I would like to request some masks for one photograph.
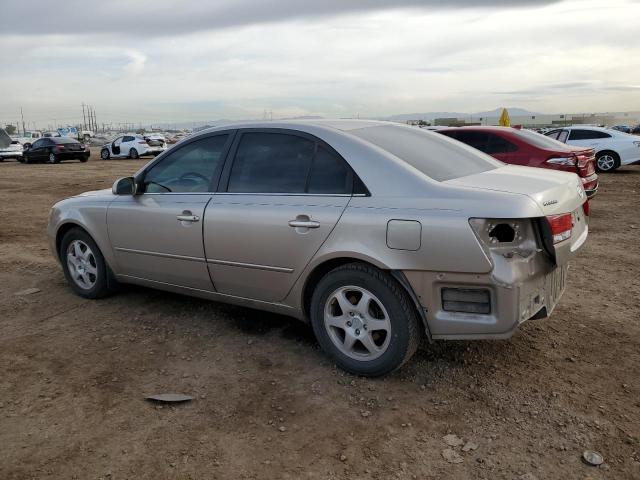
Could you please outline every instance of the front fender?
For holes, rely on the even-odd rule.
[[[93,199],[89,201],[85,199],[71,198],[58,203],[52,207],[47,230],[50,250],[56,259],[60,262],[60,257],[58,249],[59,233],[66,230],[72,226],[76,226],[85,230],[97,244],[107,263],[115,273],[116,264],[115,257],[109,239],[106,219],[108,207],[113,199]]]

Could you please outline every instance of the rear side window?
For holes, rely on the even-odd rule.
[[[352,190],[353,181],[350,169],[346,164],[344,160],[328,150],[324,146],[319,146],[315,155],[309,179],[307,192],[311,194],[349,194]]]
[[[245,193],[305,193],[307,178],[315,150],[315,143],[311,140],[293,135],[268,133],[251,132],[243,134],[236,153],[228,184],[228,192]]]
[[[492,155],[495,154],[504,154],[517,151],[518,147],[512,143],[500,136],[493,134],[489,134],[489,141],[485,153]]]
[[[475,174],[491,170],[503,165],[501,162],[468,147],[452,141],[436,133],[416,128],[391,125],[383,125],[352,130],[348,132],[379,147],[409,164],[429,177],[437,181],[443,181]]]
[[[611,135],[605,132],[598,131],[594,130],[576,129],[572,129],[569,136],[569,140],[586,140],[606,138],[611,138]]]
[[[122,141],[125,142],[129,142],[134,141],[134,137],[132,136],[125,136]]]
[[[206,138],[192,142],[171,152],[147,171],[143,181],[145,193],[174,193],[207,192],[213,191],[211,184],[213,180],[217,178],[221,170],[224,158],[223,157],[228,136],[224,134]]]
[[[489,139],[488,133],[484,132],[465,131],[461,131],[456,134],[455,138],[460,141],[466,144],[483,152],[487,153],[488,149]]]

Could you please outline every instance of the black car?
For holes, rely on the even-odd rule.
[[[640,134],[640,124],[638,124],[632,129],[631,133],[634,134]]]
[[[59,161],[76,159],[82,162],[86,162],[90,155],[89,149],[83,144],[72,138],[66,137],[50,137],[48,138],[41,138],[37,140],[27,149],[23,153],[23,162],[28,163],[44,162],[53,163],[59,163]]]

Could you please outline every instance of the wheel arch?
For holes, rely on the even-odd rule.
[[[56,253],[59,259],[61,259],[61,251],[60,251],[62,240],[66,234],[66,233],[75,228],[78,228],[82,230],[93,239],[94,238],[88,230],[84,226],[79,223],[72,221],[68,221],[61,224],[58,228],[56,232],[55,241],[55,245]]]
[[[596,160],[598,159],[597,158],[603,154],[611,154],[620,161],[621,157],[619,153],[609,148],[605,148],[597,151],[595,155]]]
[[[425,312],[420,303],[417,296],[402,271],[392,270],[380,263],[372,259],[364,259],[357,256],[339,256],[323,260],[316,265],[306,277],[302,291],[301,304],[305,320],[308,321],[310,316],[311,299],[316,286],[327,273],[334,269],[346,264],[353,263],[362,263],[386,272],[393,277],[407,294],[411,300],[417,315],[422,324],[429,341],[431,341],[431,336]]]

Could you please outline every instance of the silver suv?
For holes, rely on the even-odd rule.
[[[382,375],[399,367],[413,355],[421,339],[493,339],[510,337],[522,321],[549,316],[564,289],[568,262],[587,239],[588,204],[580,181],[576,174],[507,165],[457,141],[418,128],[383,122],[337,121],[244,123],[214,128],[189,137],[142,168],[135,176],[116,180],[112,189],[87,193],[61,201],[52,208],[48,229],[52,252],[60,260],[71,289],[85,298],[101,298],[120,284],[131,283],[286,314],[310,323],[322,348],[344,369],[362,375]]]

